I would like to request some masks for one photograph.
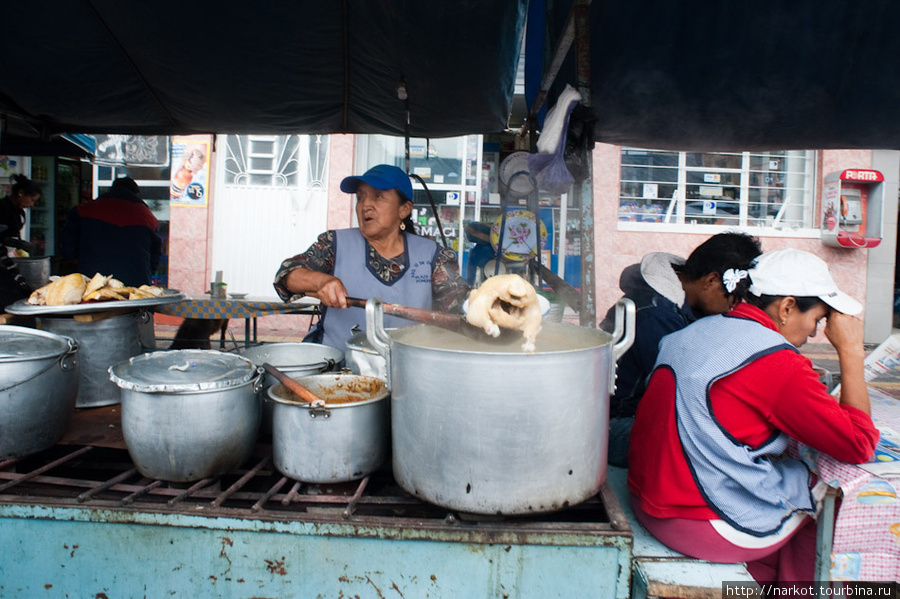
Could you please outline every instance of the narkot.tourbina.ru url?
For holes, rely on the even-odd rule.
[[[898,598],[897,587],[894,583],[840,583],[816,582],[796,582],[794,583],[759,583],[758,587],[741,583],[723,583],[723,598],[734,597],[739,598],[762,597],[769,598],[792,597],[851,597]]]

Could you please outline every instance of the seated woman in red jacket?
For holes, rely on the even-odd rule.
[[[748,571],[759,581],[813,580],[815,553],[815,526],[810,524],[820,487],[805,464],[784,454],[790,437],[845,462],[862,463],[872,456],[879,433],[872,423],[863,371],[863,323],[854,317],[863,307],[837,288],[824,262],[810,253],[789,249],[762,254],[749,271],[737,270],[725,272],[726,283],[747,299],[727,314],[705,318],[662,339],[658,360],[637,412],[630,446],[628,484],[637,517],[661,542],[687,555],[716,562],[748,562]],[[843,392],[837,401],[819,380],[809,360],[797,351],[825,318],[825,335],[838,352]]]

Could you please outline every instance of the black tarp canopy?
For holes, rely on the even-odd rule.
[[[51,138],[62,133],[180,134],[199,133],[362,133],[405,134],[406,113],[397,93],[398,82],[406,80],[409,100],[409,132],[414,138],[500,132],[507,126],[527,12],[530,20],[527,65],[529,106],[569,14],[571,2],[511,0],[304,0],[288,2],[57,0],[53,2],[17,2],[4,4],[0,42],[5,61],[0,83],[0,110],[4,135]],[[590,94],[596,140],[617,144],[688,149],[819,148],[900,148],[900,1],[788,0],[767,3],[659,0],[593,0],[588,19]],[[548,104],[566,83],[578,83],[571,52],[550,89]]]

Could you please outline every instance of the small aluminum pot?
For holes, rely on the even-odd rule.
[[[65,433],[74,412],[79,383],[78,343],[71,338],[26,327],[0,325],[0,459],[24,456],[39,452],[55,444]]]
[[[344,353],[333,347],[321,344],[302,342],[287,342],[283,343],[267,343],[244,350],[241,355],[250,360],[259,368],[267,362],[289,376],[294,377],[305,376],[327,372],[338,369],[344,358]],[[271,435],[274,406],[267,399],[267,389],[278,382],[271,374],[264,374],[263,386],[260,396],[262,404],[262,419],[260,432],[265,435]]]
[[[50,282],[51,260],[49,256],[43,257],[16,257],[12,258],[22,276],[33,289],[37,289],[46,285]]]
[[[252,362],[238,355],[210,350],[179,350],[148,353],[110,367],[110,379],[122,390],[121,411],[122,431],[126,445],[137,470],[146,477],[175,482],[190,482],[223,474],[240,466],[250,457],[258,434],[261,410],[258,395],[263,375]]]
[[[274,404],[273,435],[273,460],[276,468],[284,475],[303,482],[318,483],[346,482],[362,478],[377,469],[386,459],[390,444],[389,393],[383,380],[368,376],[341,373],[296,377],[296,381],[324,400],[325,405],[312,405],[296,397],[280,383],[269,388],[268,395]]]

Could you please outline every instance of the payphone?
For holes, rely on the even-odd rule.
[[[849,169],[828,175],[824,180],[822,202],[821,237],[823,243],[830,246],[848,248],[874,248],[881,242],[882,234],[884,177],[879,171],[867,169]]]

